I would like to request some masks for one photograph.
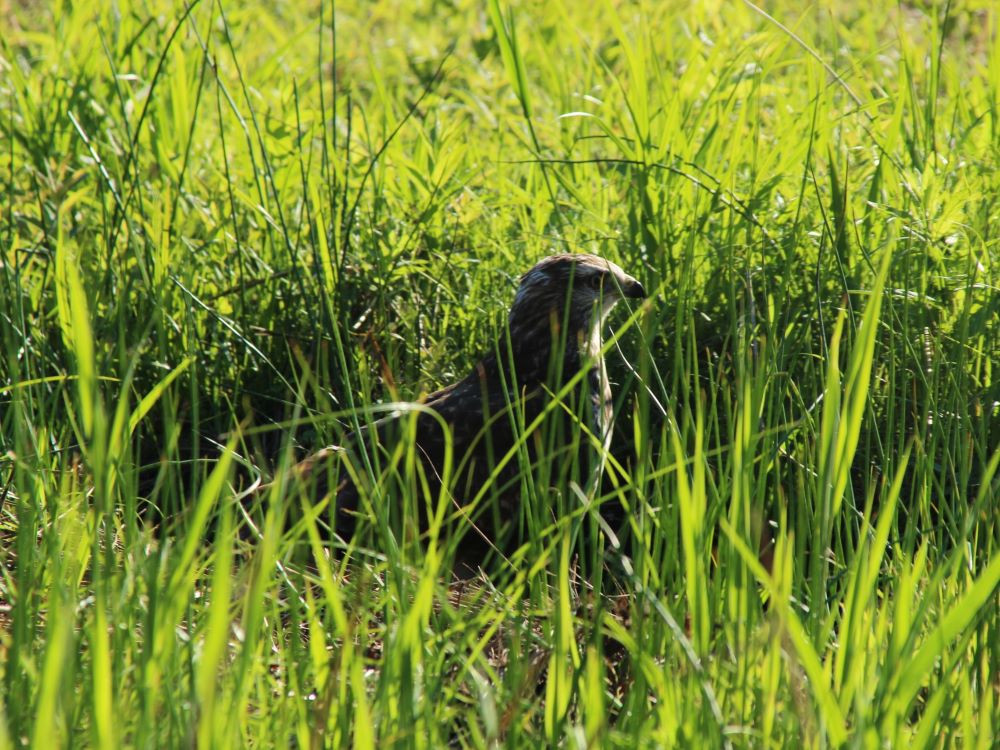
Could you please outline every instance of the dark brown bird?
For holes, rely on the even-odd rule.
[[[533,463],[543,460],[560,462],[560,466],[574,466],[579,476],[591,468],[582,457],[591,441],[579,438],[581,422],[607,447],[612,424],[612,395],[601,352],[601,333],[605,317],[621,298],[645,298],[643,286],[614,263],[591,254],[558,254],[543,259],[523,275],[508,316],[508,326],[493,349],[462,380],[427,396],[423,404],[447,425],[452,441],[452,473],[446,488],[452,511],[462,508],[470,512],[481,535],[492,540],[499,531],[496,526],[515,517],[524,455]],[[297,476],[315,479],[315,499],[324,498],[328,487],[336,487],[336,534],[346,539],[354,532],[353,516],[384,513],[400,515],[391,500],[404,485],[405,459],[392,458],[394,448],[412,438],[419,459],[409,481],[418,492],[422,528],[427,522],[427,507],[438,503],[445,464],[446,438],[440,421],[424,410],[412,415],[394,415],[381,420],[352,438],[347,448],[326,448],[297,465]],[[466,505],[478,496],[498,498],[492,517],[480,516]],[[585,366],[589,370],[555,407],[544,413],[554,397]],[[373,484],[366,466],[381,464]],[[521,435],[524,451],[510,455]],[[535,424],[534,433],[524,440],[523,434]],[[370,465],[360,453],[367,445]]]

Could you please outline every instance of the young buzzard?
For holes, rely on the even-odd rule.
[[[581,422],[607,447],[611,432],[612,396],[601,352],[601,332],[605,316],[621,298],[645,298],[643,286],[614,263],[591,254],[558,254],[543,259],[523,275],[508,316],[508,325],[495,346],[463,380],[429,395],[423,403],[426,411],[384,418],[352,438],[346,449],[326,448],[297,465],[297,476],[313,480],[318,501],[335,485],[336,534],[347,540],[353,532],[355,515],[367,512],[397,514],[392,498],[399,493],[406,460],[391,460],[393,448],[412,439],[418,456],[409,486],[417,488],[422,526],[439,495],[445,463],[446,441],[441,421],[427,411],[436,412],[451,434],[453,471],[446,490],[455,510],[483,494],[496,500],[492,517],[472,515],[481,535],[493,540],[498,525],[516,518],[523,458],[560,462],[559,467],[572,466],[579,477],[587,468],[588,440],[579,438]],[[584,366],[590,368],[555,408],[545,408]],[[373,466],[377,480],[372,486],[366,466]],[[367,445],[369,464],[360,453]],[[523,435],[535,423],[534,435]],[[517,445],[521,456],[509,456]]]

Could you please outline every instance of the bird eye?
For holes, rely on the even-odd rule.
[[[601,274],[595,274],[588,277],[586,281],[587,286],[596,291],[601,290],[603,278]]]

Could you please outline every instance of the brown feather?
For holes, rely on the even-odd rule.
[[[465,378],[429,395],[423,404],[443,418],[452,436],[454,473],[448,491],[456,508],[472,500],[490,480],[498,463],[515,445],[514,421],[529,426],[542,412],[551,397],[593,356],[592,366],[579,387],[572,390],[565,403],[568,409],[582,414],[592,432],[607,443],[611,426],[611,393],[603,361],[599,358],[601,325],[607,312],[622,297],[644,298],[643,287],[614,264],[594,255],[562,254],[544,258],[523,276],[509,315],[507,329],[494,347]],[[315,477],[318,498],[325,495],[334,475],[340,480],[336,485],[337,534],[347,539],[353,531],[353,516],[362,511],[362,492],[349,475],[365,476],[359,451],[373,442],[389,450],[403,437],[406,417],[393,417],[374,423],[375,435],[366,430],[352,438],[346,450],[326,448],[303,461],[294,471],[301,478]],[[445,435],[438,420],[425,412],[415,415],[414,440],[432,502],[438,497],[445,460]],[[495,520],[511,520],[517,512],[520,466],[516,458],[499,470],[488,490],[499,501],[492,519],[478,519],[480,532],[491,540],[498,532]],[[541,445],[544,430],[556,429],[558,438],[570,446],[577,420],[558,407],[540,431],[525,443],[531,461],[553,458]],[[332,456],[340,455],[353,464],[354,472],[336,471]]]

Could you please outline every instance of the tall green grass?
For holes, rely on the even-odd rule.
[[[0,338],[0,746],[414,746],[994,747],[1000,729],[1000,555],[998,331],[1000,36],[991,2],[811,6],[789,3],[359,3],[151,3],[138,7],[98,3],[5,5],[0,11]],[[520,272],[553,250],[594,251],[616,260],[654,293],[642,310],[615,314],[606,349],[619,400],[615,439],[600,488],[562,481],[545,460],[522,476],[524,545],[471,581],[452,582],[460,531],[367,525],[351,549],[328,555],[323,514],[286,472],[291,461],[466,373],[499,333]],[[388,470],[371,454],[378,510],[420,507],[412,442],[402,441]]]

